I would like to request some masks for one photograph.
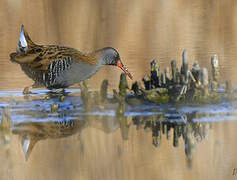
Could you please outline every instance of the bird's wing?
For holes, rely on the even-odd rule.
[[[47,71],[47,70],[55,64],[59,64],[67,66],[65,65],[71,64],[72,61],[76,62],[78,61],[82,61],[93,65],[97,63],[98,54],[94,53],[90,53],[86,54],[79,51],[75,49],[66,47],[52,45],[46,46],[35,45],[35,46],[30,48],[26,54],[14,53],[10,53],[11,60],[20,64],[26,64],[31,68],[35,70]]]
[[[23,25],[22,24],[19,40],[17,47],[16,52],[10,54],[11,61],[20,64],[26,64],[30,67],[34,69],[41,70],[47,70],[51,63],[55,62],[56,61],[71,61],[69,60],[78,61],[82,61],[91,64],[96,64],[99,53],[100,52],[87,53],[83,53],[75,49],[61,46],[52,45],[44,46],[35,44],[31,39],[28,34]]]

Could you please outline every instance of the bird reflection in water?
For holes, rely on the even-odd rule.
[[[0,145],[4,144],[8,144],[10,141],[10,128],[11,124],[10,117],[10,110],[7,108],[3,108],[2,113],[1,111],[2,115],[0,126]]]
[[[151,130],[151,141],[149,143],[157,148],[162,145],[162,136],[165,136],[168,140],[173,138],[173,147],[179,147],[180,138],[182,138],[184,143],[184,150],[186,157],[188,166],[191,167],[192,161],[192,155],[196,146],[196,144],[206,137],[209,127],[208,123],[193,122],[192,119],[196,117],[195,114],[183,114],[178,112],[174,109],[172,109],[157,115],[146,116],[140,115],[129,115],[126,111],[125,104],[121,101],[116,107],[114,115],[106,115],[80,114],[76,115],[74,111],[67,110],[67,113],[61,110],[62,106],[59,106],[58,115],[59,119],[54,121],[25,121],[6,125],[6,122],[11,122],[11,115],[4,110],[2,113],[1,135],[1,139],[4,139],[3,133],[9,137],[9,128],[13,135],[19,135],[26,160],[28,159],[34,147],[38,141],[50,138],[62,138],[81,133],[83,129],[90,127],[101,130],[106,133],[113,133],[120,128],[121,136],[124,141],[129,140],[130,135],[129,131],[131,128],[139,130],[143,129],[144,131]],[[30,115],[34,120],[33,114],[38,114],[35,110],[33,112],[27,113],[25,110],[24,113]],[[118,98],[122,98],[117,94]],[[50,117],[51,112],[48,112]]]

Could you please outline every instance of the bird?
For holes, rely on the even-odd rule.
[[[10,53],[10,61],[19,64],[26,75],[34,81],[34,84],[28,88],[41,87],[45,87],[50,90],[57,89],[63,89],[80,82],[89,79],[93,75],[100,69],[105,65],[117,66],[119,68],[132,80],[132,76],[126,67],[122,62],[120,56],[118,52],[115,48],[111,47],[107,47],[100,49],[87,53],[82,52],[74,48],[56,45],[39,45],[33,42],[24,27],[24,25],[22,25],[18,44],[17,45],[16,52]]]

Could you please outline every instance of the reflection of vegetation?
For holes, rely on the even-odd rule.
[[[187,158],[188,165],[191,166],[192,159],[192,155],[195,148],[197,142],[199,142],[206,137],[209,126],[208,123],[196,123],[192,122],[192,118],[194,118],[196,114],[192,114],[194,115],[189,116],[186,122],[182,120],[180,115],[180,119],[177,119],[177,116],[173,119],[169,117],[168,119],[159,119],[162,117],[157,117],[157,119],[152,118],[144,118],[134,117],[133,119],[133,123],[136,127],[140,129],[142,127],[145,129],[151,129],[152,131],[152,142],[155,147],[159,147],[161,144],[162,138],[162,134],[165,135],[168,140],[170,139],[171,134],[171,130],[173,130],[173,146],[178,148],[180,139],[182,137],[185,147],[184,146],[185,152],[185,154]]]
[[[194,104],[213,103],[218,103],[222,100],[226,100],[232,92],[230,81],[224,85],[226,93],[219,93],[218,90],[220,86],[220,73],[218,56],[216,55],[212,56],[211,61],[212,73],[211,78],[208,74],[208,70],[205,68],[200,68],[198,63],[199,62],[195,61],[191,69],[189,69],[187,51],[183,49],[182,60],[182,64],[180,69],[178,68],[175,60],[172,60],[171,63],[172,76],[170,77],[169,69],[167,66],[162,74],[157,60],[152,60],[150,64],[150,76],[146,75],[142,79],[144,86],[138,86],[139,83],[136,81],[132,86],[133,94],[134,98],[140,99],[142,98],[147,101],[159,104],[164,103],[172,102],[173,103],[190,103]]]

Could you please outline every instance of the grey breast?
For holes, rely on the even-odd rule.
[[[57,83],[64,84],[62,85],[69,86],[87,79],[97,72],[99,68],[95,65],[91,65],[82,61],[78,62],[73,62],[70,68],[62,73],[61,75],[56,78]]]

